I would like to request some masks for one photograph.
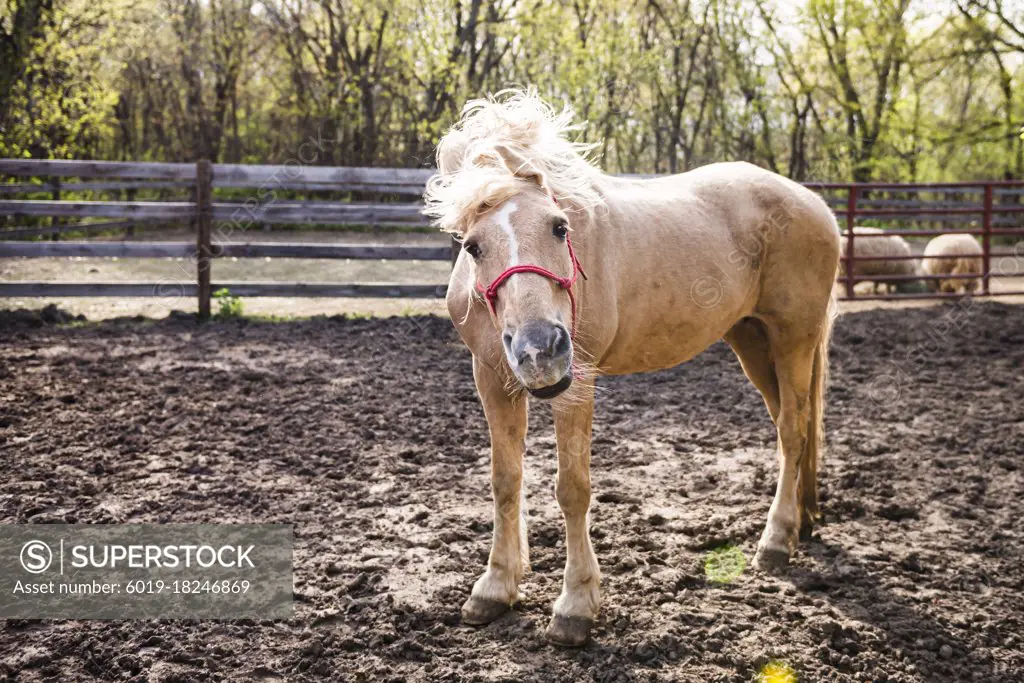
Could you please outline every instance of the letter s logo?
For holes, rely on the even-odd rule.
[[[52,562],[52,551],[46,543],[36,540],[31,540],[23,545],[20,555],[20,560],[22,565],[25,570],[33,574],[38,574],[47,570],[50,566]]]

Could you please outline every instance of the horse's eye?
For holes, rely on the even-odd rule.
[[[558,238],[563,240],[566,238],[568,230],[568,224],[564,221],[560,220],[554,224],[553,229],[553,234]]]
[[[463,243],[463,248],[472,258],[476,259],[480,257],[481,251],[479,246],[476,242],[471,241]]]

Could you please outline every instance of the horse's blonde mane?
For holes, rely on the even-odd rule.
[[[518,89],[505,90],[485,98],[473,100],[466,104],[459,120],[440,141],[437,151],[438,172],[426,185],[424,214],[433,217],[437,226],[448,232],[463,232],[472,217],[524,190],[528,185],[503,164],[496,148],[500,146],[512,150],[543,174],[545,186],[569,210],[584,212],[587,216],[604,201],[592,184],[599,171],[586,156],[596,145],[570,141],[568,134],[581,129],[583,124],[574,124],[574,111],[567,106],[559,113],[539,97],[533,87],[524,90]]]

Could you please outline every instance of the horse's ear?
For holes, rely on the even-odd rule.
[[[494,146],[494,150],[502,162],[512,173],[516,177],[535,183],[541,187],[545,187],[545,178],[543,172],[539,169],[528,159],[515,150],[508,146],[499,144]]]

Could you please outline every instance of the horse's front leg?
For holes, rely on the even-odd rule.
[[[567,558],[562,592],[555,604],[553,616],[546,633],[547,639],[559,645],[578,646],[583,644],[597,618],[600,604],[599,589],[600,572],[589,534],[591,432],[593,411],[593,389],[588,387],[584,401],[556,407],[554,413],[558,455],[558,474],[556,493],[565,521]]]
[[[474,357],[474,376],[489,428],[491,443],[491,477],[494,508],[493,538],[487,569],[474,586],[470,597],[462,607],[462,620],[475,626],[489,623],[503,614],[519,599],[518,585],[528,565],[528,548],[525,524],[521,507],[521,491],[527,422],[527,402],[524,396],[510,396],[506,390],[503,377]]]

